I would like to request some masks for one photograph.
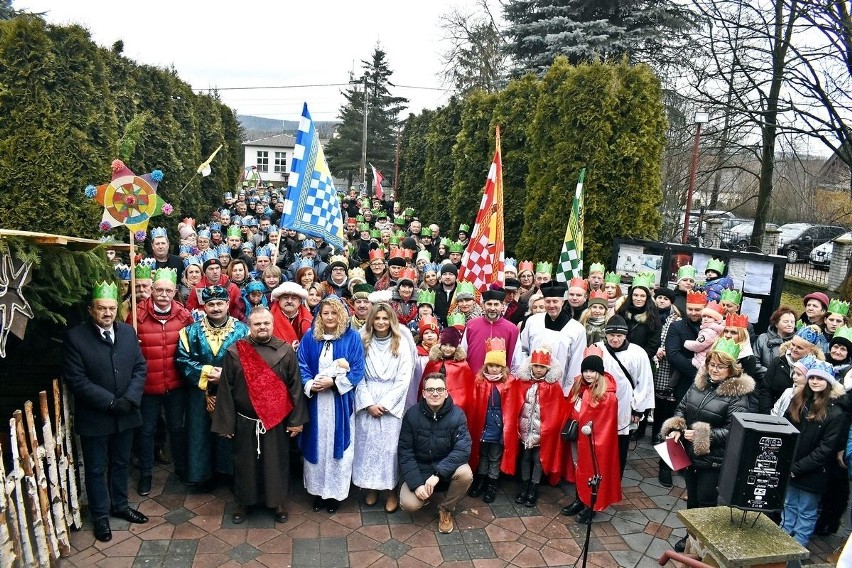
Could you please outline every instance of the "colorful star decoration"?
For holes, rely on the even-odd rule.
[[[163,173],[159,169],[140,176],[135,175],[121,160],[113,160],[112,165],[112,181],[98,186],[88,186],[85,191],[87,196],[94,199],[105,208],[99,228],[105,232],[124,224],[137,238],[145,235],[150,218],[160,214],[170,214],[172,207],[156,194],[158,184],[163,178]]]
[[[22,294],[22,289],[31,279],[30,271],[32,263],[24,262],[17,266],[10,255],[6,254],[0,257],[0,357],[6,358],[6,342],[10,332],[19,338],[23,339],[28,321],[34,315],[31,307]],[[27,319],[15,318],[16,314],[22,314]]]

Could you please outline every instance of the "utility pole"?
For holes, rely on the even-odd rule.
[[[367,190],[366,167],[367,130],[368,97],[367,84],[367,75],[365,72],[364,77],[364,86],[363,96],[364,100],[363,113],[362,144],[361,169],[361,179],[365,191]]]

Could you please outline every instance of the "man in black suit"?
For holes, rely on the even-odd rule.
[[[80,437],[85,467],[85,480],[95,537],[103,543],[111,540],[110,515],[135,523],[146,523],[148,518],[128,505],[128,473],[134,429],[142,424],[139,408],[147,373],[147,366],[134,329],[129,325],[115,321],[118,304],[118,291],[115,284],[103,282],[95,285],[88,311],[92,319],[68,330],[63,347],[63,377],[74,396],[74,428]]]

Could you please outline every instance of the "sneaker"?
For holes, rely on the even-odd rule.
[[[446,534],[451,533],[454,529],[454,523],[451,511],[444,509],[442,506],[439,510],[439,518],[438,529],[440,533]]]
[[[152,489],[152,476],[148,475],[146,476],[144,475],[140,477],[137,487],[137,491],[138,495],[142,496],[146,496],[150,494]]]

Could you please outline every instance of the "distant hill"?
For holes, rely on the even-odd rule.
[[[283,133],[294,135],[298,126],[298,121],[287,121],[247,115],[237,115],[238,120],[244,131],[243,141],[254,140]],[[326,139],[330,137],[338,123],[337,121],[315,121],[315,126],[319,132],[322,139]]]

